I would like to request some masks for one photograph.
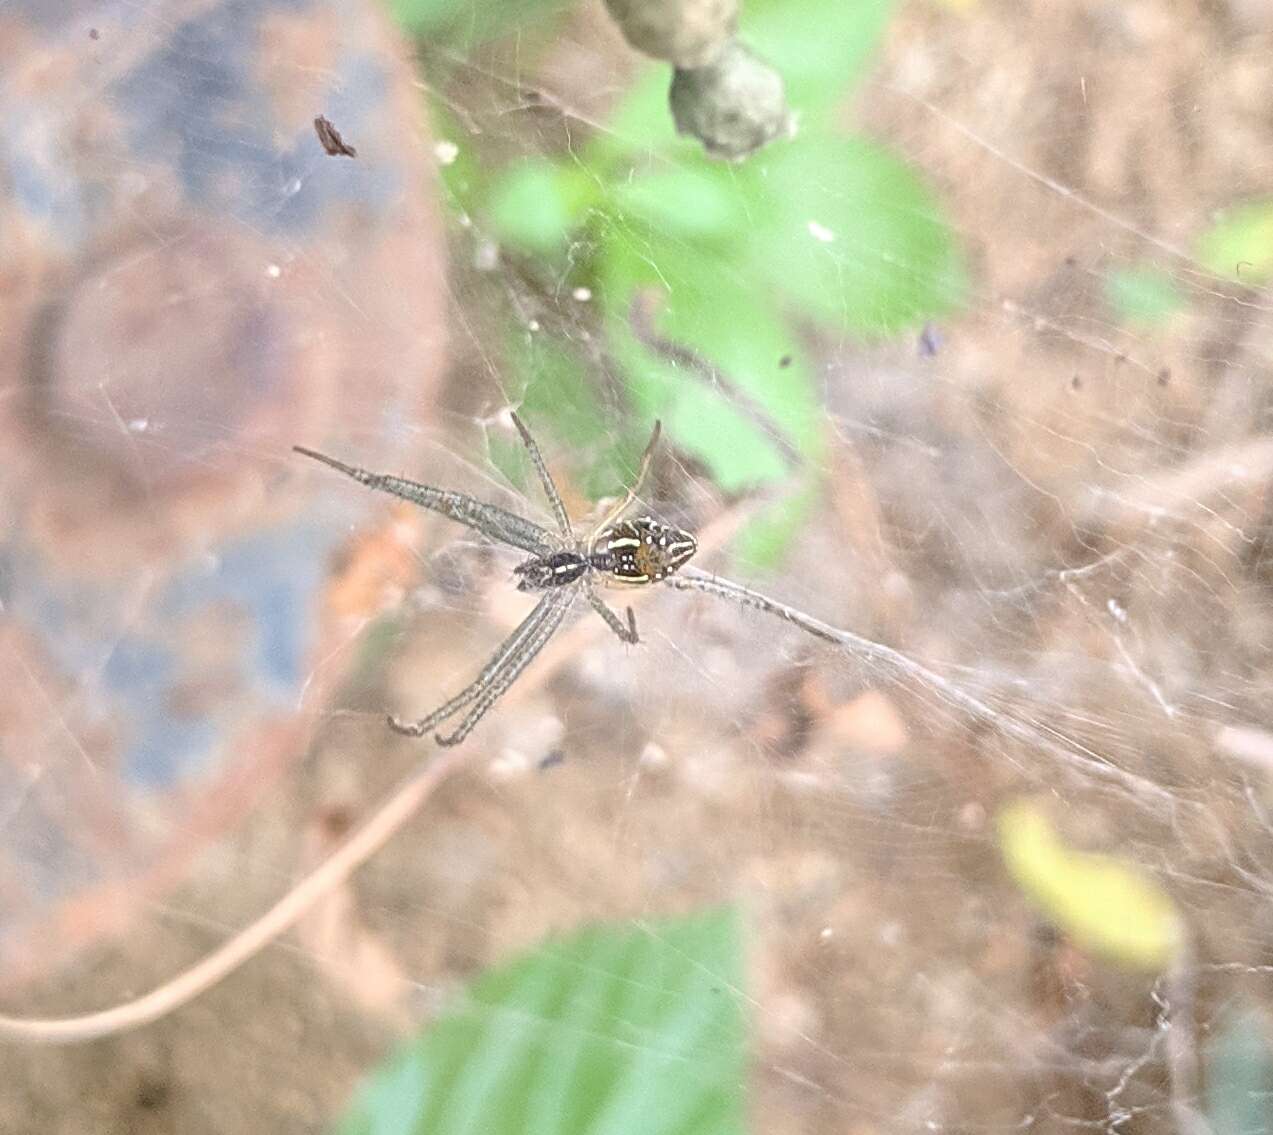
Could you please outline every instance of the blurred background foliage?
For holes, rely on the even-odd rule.
[[[775,485],[778,501],[744,532],[735,550],[750,569],[774,565],[817,502],[825,420],[817,383],[818,342],[874,342],[907,335],[959,309],[968,286],[959,241],[923,178],[889,148],[844,128],[842,111],[886,30],[895,0],[747,0],[740,37],[783,74],[799,128],[739,165],[719,162],[675,133],[667,106],[668,66],[648,62],[595,129],[573,131],[558,153],[539,143],[528,158],[465,129],[445,96],[447,76],[430,69],[431,112],[447,155],[441,169],[454,220],[543,290],[588,304],[589,336],[538,334],[509,312],[498,361],[532,428],[578,456],[577,483],[594,498],[612,493],[635,463],[657,416],[679,451],[695,457],[726,494]],[[729,1133],[743,1130],[745,1069],[737,917],[715,912],[647,927],[598,927],[480,977],[459,1007],[395,1055],[367,1086],[341,1128],[346,1133],[379,1132]],[[1115,965],[1162,972],[1179,950],[1179,912],[1152,879],[1132,862],[1068,849],[1034,801],[1010,803],[999,817],[999,848],[1008,876],[1074,945]],[[568,4],[546,0],[475,6],[470,0],[390,0],[397,19],[436,59],[462,70],[476,45],[510,36],[522,61],[549,45]],[[1273,1064],[1260,1024],[1238,1008],[1212,1043],[1208,1118],[1217,1133],[1269,1131],[1268,1110],[1251,1104],[1271,1091]],[[1197,261],[1225,278],[1258,283],[1273,269],[1273,204],[1256,201],[1219,216],[1193,243]],[[1186,309],[1180,283],[1159,266],[1130,264],[1108,273],[1104,299],[1117,322],[1152,333]],[[592,375],[594,335],[621,381],[622,424]],[[513,477],[524,478],[520,448],[494,442],[491,458]]]
[[[840,128],[837,113],[864,73],[894,7],[893,0],[846,5],[833,0],[754,0],[744,6],[741,37],[782,73],[798,123],[796,134],[735,165],[710,159],[695,141],[676,136],[667,105],[669,66],[645,61],[632,85],[589,137],[574,133],[561,153],[510,154],[465,130],[442,96],[432,106],[439,137],[456,145],[442,176],[454,214],[547,291],[585,298],[621,387],[625,425],[598,393],[587,339],[528,334],[522,322],[509,318],[502,360],[508,389],[520,393],[532,428],[582,457],[578,482],[594,497],[612,493],[643,448],[652,419],[660,416],[676,449],[697,459],[727,494],[781,483],[780,502],[743,534],[738,551],[753,569],[773,564],[816,497],[814,474],[825,442],[813,351],[817,338],[875,340],[908,332],[958,306],[965,287],[960,250],[938,202],[915,171],[889,149]],[[514,35],[522,62],[551,40],[560,3],[522,3],[479,15],[466,0],[396,0],[395,11],[407,30],[429,38],[430,60],[439,57],[438,39],[469,49],[481,38]],[[432,89],[444,92],[448,80],[431,69]],[[652,334],[681,357],[651,347]],[[605,453],[594,446],[600,436],[615,440]]]

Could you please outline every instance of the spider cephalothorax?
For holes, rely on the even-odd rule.
[[[598,595],[596,579],[638,585],[661,581],[692,557],[698,545],[690,533],[647,516],[621,522],[646,474],[660,431],[657,421],[643,457],[636,484],[605,518],[590,541],[576,541],[563,504],[536,445],[522,421],[512,415],[558,522],[556,534],[507,510],[455,492],[361,469],[300,446],[294,448],[371,488],[387,492],[440,513],[474,529],[496,541],[525,551],[531,556],[515,568],[519,590],[544,592],[536,606],[498,649],[469,687],[424,718],[410,723],[389,717],[393,729],[417,737],[463,710],[468,711],[452,735],[435,737],[439,744],[450,745],[462,741],[552,636],[581,589],[594,609],[621,640],[634,645],[639,640],[631,606],[625,624]]]

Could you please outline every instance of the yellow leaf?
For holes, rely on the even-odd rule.
[[[1006,806],[996,819],[1001,853],[1012,878],[1054,924],[1083,949],[1120,963],[1158,971],[1170,964],[1182,941],[1183,926],[1173,900],[1145,870],[1112,856],[1072,850],[1062,843],[1039,803],[1025,799]]]
[[[1221,214],[1209,230],[1199,235],[1196,255],[1203,265],[1219,276],[1250,285],[1265,283],[1273,274],[1273,200],[1266,199],[1248,202],[1234,207]]]

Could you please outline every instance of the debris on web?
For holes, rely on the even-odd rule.
[[[730,160],[742,160],[776,138],[791,135],[795,123],[786,101],[785,85],[779,72],[735,37],[738,14],[737,0],[662,0],[650,4],[634,0],[607,0],[607,7],[632,46],[650,56],[671,62],[675,69],[669,93],[669,104],[678,133],[698,138],[710,155]]]

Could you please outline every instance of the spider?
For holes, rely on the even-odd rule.
[[[660,423],[656,422],[641,461],[636,482],[617,506],[610,511],[587,540],[576,539],[562,501],[537,446],[522,420],[514,413],[513,419],[552,508],[558,531],[553,532],[504,509],[462,494],[351,466],[316,451],[295,445],[294,451],[318,461],[375,490],[383,491],[447,516],[502,544],[530,553],[514,570],[519,591],[544,593],[532,611],[500,645],[470,685],[425,717],[409,723],[390,715],[388,724],[399,733],[419,737],[462,711],[468,711],[451,735],[434,734],[438,745],[451,746],[463,741],[551,638],[581,590],[618,639],[633,645],[639,641],[633,610],[628,606],[624,623],[598,594],[598,582],[645,586],[665,579],[694,556],[698,544],[691,533],[646,515],[627,520],[620,519],[633,502],[646,475],[660,435]]]

